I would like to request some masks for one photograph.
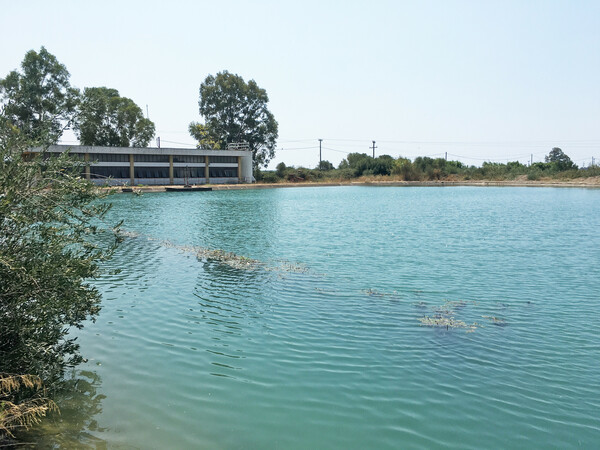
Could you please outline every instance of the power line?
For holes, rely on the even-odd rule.
[[[353,153],[354,152],[350,152],[342,150],[332,148],[328,147],[323,147],[323,149],[324,149],[336,152],[347,154]]]
[[[317,146],[313,146],[311,147],[301,147],[283,148],[277,148],[276,151],[281,151],[298,150],[304,150],[320,148]]]

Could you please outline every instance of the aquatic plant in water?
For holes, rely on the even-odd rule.
[[[159,241],[160,245],[167,248],[173,248],[186,253],[193,253],[200,260],[217,262],[239,270],[253,270],[262,269],[266,271],[275,271],[299,273],[304,273],[308,272],[308,268],[299,264],[286,261],[281,261],[279,266],[269,266],[265,263],[261,261],[219,249],[213,249],[197,246],[192,246],[178,245],[168,241]],[[120,237],[137,238],[143,236],[134,232],[124,230],[120,230]],[[152,241],[156,239],[146,235],[147,239]]]
[[[468,324],[463,320],[456,319],[455,314],[464,308],[470,303],[476,304],[473,302],[467,302],[462,300],[458,301],[450,301],[446,300],[443,305],[435,306],[431,308],[433,315],[420,317],[418,320],[420,321],[422,326],[444,328],[448,330],[451,328],[462,328],[467,330],[467,332],[474,332],[480,325],[475,322]],[[414,305],[419,308],[423,308],[427,305],[423,302],[420,302]]]

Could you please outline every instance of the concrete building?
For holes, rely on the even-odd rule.
[[[53,145],[46,150],[51,153],[58,153],[70,150],[70,154],[90,163],[85,168],[84,176],[99,184],[108,183],[114,185],[183,185],[186,181],[190,184],[202,184],[251,183],[253,179],[252,172],[252,152],[239,146],[226,150],[215,150],[159,148],[106,147],[70,145]]]

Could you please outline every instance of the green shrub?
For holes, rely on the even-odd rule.
[[[261,182],[266,183],[277,183],[280,179],[277,175],[276,173],[269,171],[267,172],[262,172],[262,177]]]
[[[539,180],[542,174],[542,171],[538,168],[534,167],[530,169],[527,175],[527,179],[531,181],[535,181]]]

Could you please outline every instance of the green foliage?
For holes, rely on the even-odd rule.
[[[120,96],[117,90],[103,87],[85,88],[79,107],[79,114],[75,124],[75,130],[82,145],[98,146],[137,147],[146,147],[155,134],[155,126],[153,122],[143,116],[143,112],[131,99]]]
[[[266,172],[262,172],[262,177],[261,182],[266,183],[277,183],[280,179],[277,175],[277,174],[271,171],[264,171]]]
[[[334,168],[333,164],[330,162],[326,160],[321,160],[318,166],[319,171],[320,170],[327,171],[333,170]]]
[[[545,163],[553,163],[558,171],[564,171],[573,169],[577,169],[577,165],[575,165],[567,155],[558,147],[554,147],[545,158]]]
[[[355,178],[356,177],[371,175],[390,175],[393,167],[394,161],[392,157],[387,155],[383,155],[377,158],[373,158],[363,153],[350,153],[345,160],[342,161],[339,166],[340,169],[351,169]]]
[[[87,282],[100,274],[99,263],[110,256],[118,240],[115,229],[103,226],[101,220],[109,208],[107,203],[97,201],[101,196],[92,184],[80,178],[83,163],[72,160],[66,153],[54,158],[46,153],[33,158],[28,152],[30,144],[15,127],[2,120],[0,124],[0,373],[37,375],[46,383],[53,383],[63,375],[65,368],[74,366],[82,360],[75,339],[68,336],[70,328],[81,328],[84,321],[95,316],[100,308],[100,293]]]
[[[1,109],[1,115],[13,125],[20,129],[24,136],[31,141],[56,143],[64,130],[70,126],[76,110],[79,92],[70,86],[69,79],[70,75],[65,66],[60,62],[42,46],[39,53],[32,50],[27,52],[21,66],[21,72],[15,71],[10,72],[5,79],[0,79]]]
[[[538,180],[542,177],[569,179],[580,177],[598,176],[600,169],[596,166],[583,169],[578,169],[557,152],[554,152],[554,161],[538,162],[529,167],[517,161],[504,163],[492,162],[484,162],[481,167],[466,166],[459,161],[449,161],[443,158],[417,157],[414,161],[401,157],[395,159],[385,154],[375,159],[365,153],[350,153],[345,159],[341,161],[337,169],[328,166],[330,170],[319,170],[297,169],[286,167],[284,163],[279,164],[276,173],[279,178],[294,182],[308,179],[317,180],[321,179],[330,180],[349,180],[364,176],[384,176],[391,175],[406,181],[467,180],[513,180],[521,176],[526,177],[530,180]]]
[[[215,76],[209,75],[200,86],[199,112],[204,117],[206,136],[201,133],[199,136],[219,144],[219,148],[226,148],[228,143],[247,142],[253,154],[254,167],[266,167],[275,154],[275,147],[278,134],[278,124],[273,115],[267,108],[268,96],[265,90],[260,88],[253,79],[247,82],[240,76],[224,71]],[[203,145],[201,140],[192,132],[192,136],[199,140],[199,145]],[[192,122],[189,131],[193,131],[192,125],[198,126]]]
[[[530,169],[527,175],[527,179],[531,181],[536,181],[540,179],[541,177],[542,171],[538,168],[536,167],[534,167]]]
[[[276,176],[279,178],[283,178],[285,175],[287,167],[283,161],[276,166]]]
[[[393,164],[391,173],[394,175],[400,175],[404,181],[415,181],[419,180],[419,174],[412,162],[406,158],[400,157],[394,161]]]
[[[216,150],[221,149],[221,143],[213,138],[210,133],[206,125],[196,122],[191,122],[188,129],[190,134],[198,143],[196,148],[203,149]]]

